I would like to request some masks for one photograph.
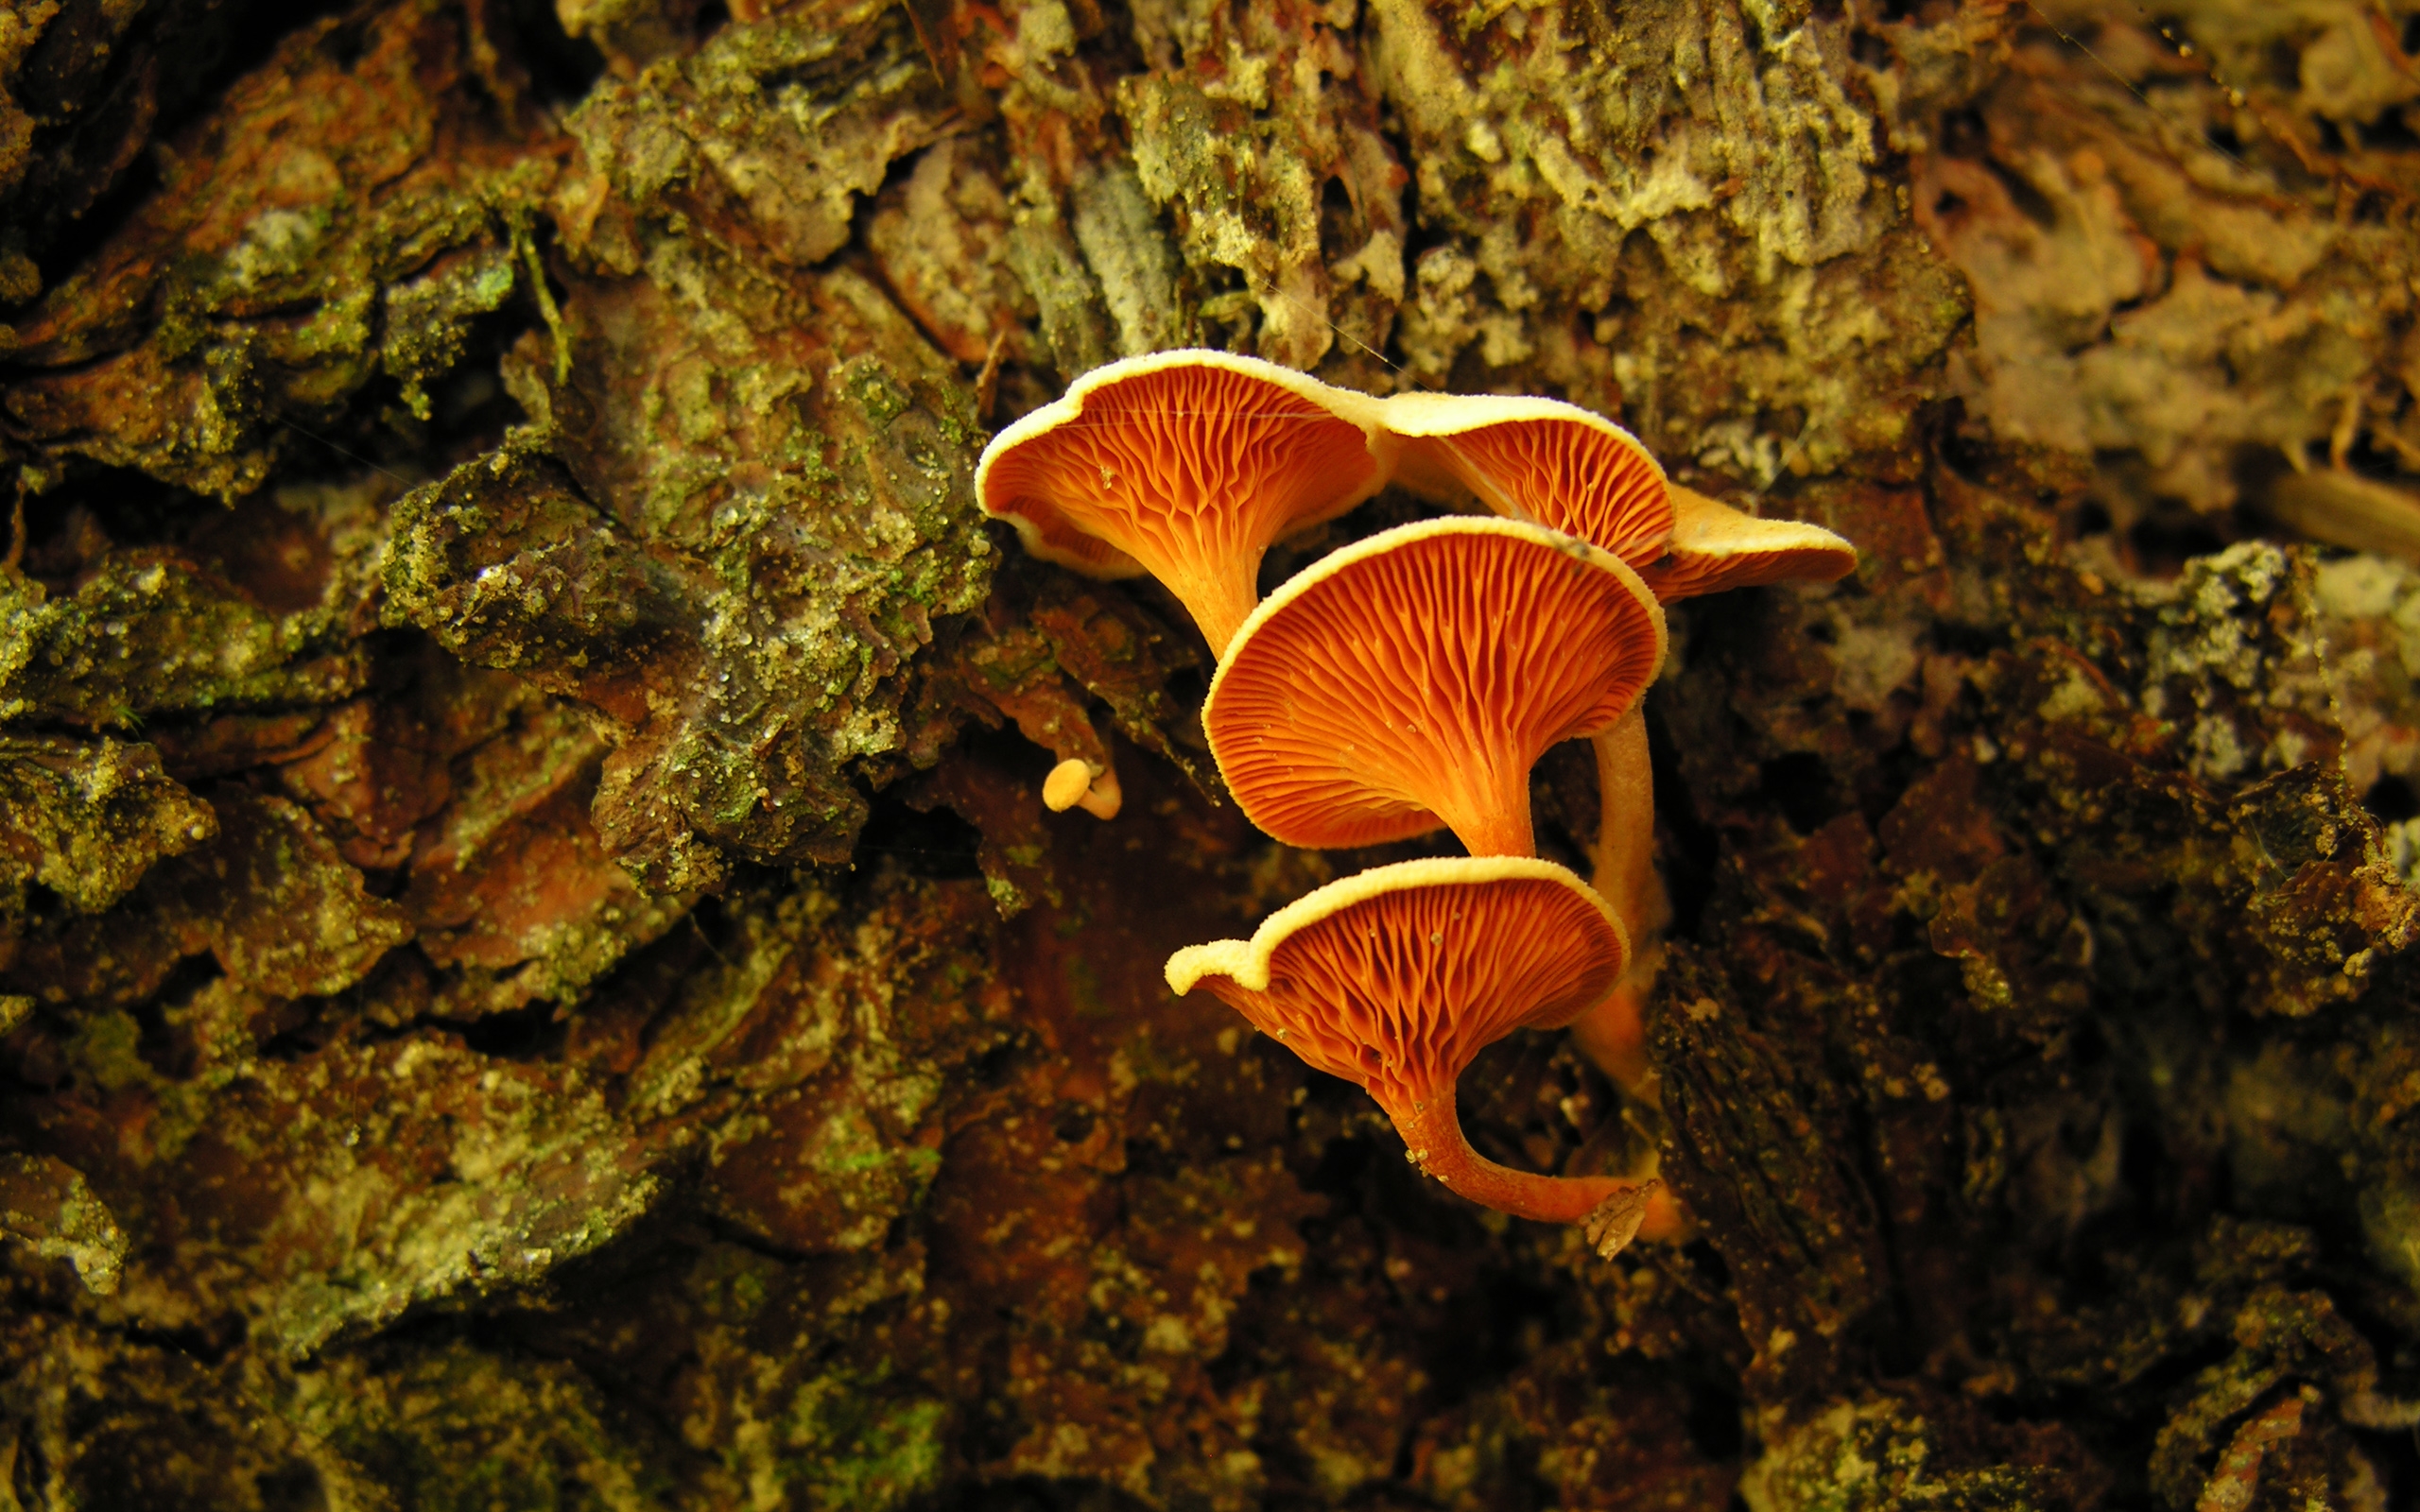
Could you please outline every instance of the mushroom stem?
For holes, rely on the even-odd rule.
[[[1501,753],[1497,759],[1471,762],[1459,766],[1449,775],[1450,785],[1432,807],[1472,856],[1531,856],[1536,854],[1527,770],[1512,753]]]
[[[1668,919],[1668,905],[1653,863],[1653,780],[1642,701],[1609,729],[1592,737],[1599,788],[1599,833],[1592,856],[1594,887],[1610,902],[1634,944],[1658,929]]]
[[[1452,1084],[1412,1091],[1408,1089],[1380,1100],[1404,1139],[1412,1162],[1458,1194],[1481,1205],[1517,1216],[1553,1223],[1580,1223],[1612,1196],[1637,1187],[1639,1183],[1610,1177],[1555,1177],[1515,1171],[1484,1159],[1470,1146],[1459,1124]]]
[[[1634,958],[1632,968],[1604,999],[1584,1011],[1567,1026],[1576,1046],[1627,1094],[1661,1105],[1646,1043],[1644,1010],[1663,954],[1659,943],[1640,950]]]
[[[1235,636],[1260,603],[1256,581],[1261,556],[1253,552],[1247,562],[1222,562],[1216,571],[1189,570],[1186,565],[1172,558],[1152,559],[1150,556],[1138,555],[1184,607],[1204,637],[1215,660],[1223,658]]]
[[[1642,704],[1607,730],[1593,738],[1600,792],[1599,833],[1593,856],[1593,885],[1621,920],[1634,949],[1629,968],[1610,994],[1573,1022],[1570,1028],[1579,1047],[1628,1093],[1646,1094],[1651,1069],[1645,1043],[1644,1007],[1660,967],[1663,952],[1657,935],[1669,919],[1669,904],[1653,862],[1653,782]]]
[[[1076,805],[1103,821],[1115,818],[1122,808],[1122,790],[1115,770],[1103,765],[1076,801]]]

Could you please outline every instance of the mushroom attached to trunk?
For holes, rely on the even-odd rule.
[[[1598,1218],[1614,1249],[1655,1215],[1641,1183],[1607,1177],[1553,1177],[1512,1170],[1478,1155],[1465,1139],[1456,1110],[1456,1080],[1481,1048],[1520,1027],[1555,1027],[1603,995],[1627,965],[1628,947],[1620,926],[1601,899],[1564,868],[1525,856],[1418,860],[1374,868],[1320,888],[1269,918],[1248,940],[1223,940],[1178,951],[1167,964],[1167,981],[1180,996],[1201,986],[1316,1068],[1363,1086],[1393,1120],[1415,1164],[1463,1197],[1517,1216],[1567,1224]]]
[[[1496,515],[1536,523],[1582,538],[1640,570],[1663,555],[1673,529],[1673,507],[1663,470],[1634,437],[1599,415],[1566,403],[1544,398],[1405,393],[1382,402],[1380,421],[1400,446],[1397,480],[1426,496],[1450,500],[1464,493]]]
[[[1272,542],[1340,515],[1376,491],[1386,482],[1388,443],[1375,425],[1376,402],[1267,362],[1218,352],[1178,351],[1125,359],[1082,374],[1063,398],[1023,418],[993,439],[978,464],[975,486],[986,513],[1014,524],[1030,553],[1098,578],[1153,575],[1184,604],[1218,653],[1256,604],[1261,557]]]
[[[1662,663],[1666,642],[1662,611],[1634,574],[1615,558],[1557,531],[1511,520],[1452,517],[1396,527],[1331,553],[1277,590],[1245,623],[1214,678],[1203,710],[1203,727],[1229,788],[1247,816],[1278,840],[1304,848],[1356,848],[1451,827],[1473,855],[1529,855],[1533,849],[1528,774],[1546,748],[1613,726],[1628,713]]]

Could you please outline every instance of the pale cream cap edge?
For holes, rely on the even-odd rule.
[[[1034,522],[1020,515],[994,512],[988,497],[988,475],[994,461],[1015,447],[1080,417],[1085,398],[1100,387],[1169,368],[1210,366],[1270,383],[1310,402],[1363,431],[1369,451],[1378,464],[1370,486],[1321,517],[1325,520],[1360,504],[1384,488],[1392,471],[1388,439],[1378,423],[1380,401],[1259,358],[1208,349],[1174,349],[1115,360],[1078,375],[1061,398],[1024,416],[993,438],[980,455],[973,483],[978,505],[988,518],[1006,520],[1016,529],[1027,554],[1101,580],[1143,576],[1147,569],[1121,551],[1106,561],[1089,561],[1046,543]],[[1321,521],[1305,522],[1305,529]]]
[[[1501,517],[1449,516],[1409,523],[1382,531],[1324,555],[1268,595],[1236,631],[1216,669],[1201,707],[1205,723],[1228,670],[1239,651],[1262,625],[1301,595],[1344,567],[1428,537],[1443,535],[1505,535],[1518,537],[1588,562],[1616,576],[1648,612],[1655,633],[1653,665],[1661,668],[1668,649],[1668,634],[1661,604],[1636,573],[1616,557],[1579,538],[1532,523]]]
[[[1423,886],[1519,880],[1556,881],[1586,899],[1607,921],[1621,943],[1624,962],[1632,954],[1627,933],[1606,901],[1573,871],[1557,864],[1530,856],[1425,858],[1381,866],[1322,886],[1268,917],[1248,940],[1231,939],[1186,947],[1170,955],[1164,972],[1171,991],[1184,996],[1205,975],[1225,975],[1252,992],[1267,990],[1274,951],[1293,934],[1347,907],[1379,896]]]
[[[1448,439],[1460,433],[1491,425],[1543,420],[1559,420],[1577,423],[1608,436],[1638,454],[1662,476],[1662,466],[1636,436],[1600,415],[1572,403],[1540,396],[1457,395],[1408,390],[1372,401],[1379,410],[1379,422],[1398,438]]]
[[[1456,436],[1490,425],[1548,420],[1565,421],[1600,433],[1644,463],[1658,481],[1671,487],[1661,462],[1632,433],[1593,412],[1566,402],[1537,396],[1454,395],[1413,390],[1377,401],[1380,422],[1400,441],[1428,440],[1451,454],[1461,467],[1479,476],[1475,483],[1443,462],[1423,458],[1410,470],[1398,465],[1396,481],[1419,496],[1449,507],[1468,497],[1497,515],[1527,519],[1499,482],[1468,458],[1455,443]],[[1419,458],[1421,454],[1406,446],[1407,455]],[[1443,481],[1429,472],[1444,473]]]
[[[1854,569],[1858,555],[1855,545],[1836,533],[1809,523],[1755,516],[1685,487],[1673,484],[1669,489],[1675,507],[1675,525],[1668,550],[1676,557],[1716,561],[1792,551],[1821,551],[1839,555],[1842,559],[1841,576]]]

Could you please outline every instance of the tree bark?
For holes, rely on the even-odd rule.
[[[2411,1009],[2420,914],[2420,572],[2403,561],[2420,508],[2420,16],[2407,2],[2202,0],[2164,17],[2086,0],[1220,3],[922,0],[380,0],[302,15],[251,0],[19,0],[0,21],[0,1499],[26,1507],[1146,1507],[2362,1508],[2420,1500],[2420,1041]],[[1662,1177],[1688,1211],[1687,1235],[1599,1260],[1577,1228],[1502,1219],[1424,1181],[1376,1106],[1160,975],[1171,950],[1236,933],[1326,880],[1452,841],[1318,855],[1274,846],[1225,802],[1196,716],[1212,658],[1164,591],[1033,561],[973,495],[984,440],[1105,360],[1192,344],[1250,352],[1357,389],[1554,394],[1625,424],[1689,488],[1849,538],[1857,575],[1675,605],[1671,659],[1646,706],[1658,861],[1674,915],[1645,1017],[1648,1083],[1626,1096],[1555,1033],[1494,1045],[1458,1089],[1477,1153],[1523,1172]],[[1585,872],[1600,821],[1590,752],[1569,744],[1532,778],[1539,852]],[[1335,546],[1433,507],[1398,490],[1270,554],[1265,588]],[[1044,809],[1044,777],[1078,761],[1115,815]]]

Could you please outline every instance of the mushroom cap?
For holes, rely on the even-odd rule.
[[[1493,513],[1543,524],[1582,538],[1637,569],[1663,555],[1674,516],[1662,468],[1632,434],[1581,406],[1541,397],[1460,396],[1415,392],[1395,395],[1380,403],[1380,421],[1401,443],[1396,480],[1429,498],[1448,501],[1464,491]]]
[[[1662,602],[1789,580],[1832,581],[1846,576],[1857,567],[1856,547],[1835,533],[1806,523],[1754,517],[1694,490],[1673,484],[1670,489],[1675,519],[1667,558],[1641,569],[1641,576]]]
[[[978,463],[975,487],[986,513],[1011,522],[1030,554],[1097,577],[1154,575],[1185,605],[1215,648],[1220,648],[1255,600],[1259,560],[1270,543],[1340,515],[1377,491],[1389,472],[1388,443],[1376,427],[1376,402],[1265,361],[1219,352],[1185,350],[1147,354],[1105,365],[1080,376],[1061,399],[1020,419],[992,440]]]
[[[1634,574],[1613,556],[1542,525],[1483,517],[1450,517],[1398,526],[1331,553],[1277,590],[1245,623],[1218,669],[1203,706],[1203,727],[1230,790],[1248,817],[1278,840],[1306,848],[1345,848],[1396,840],[1449,825],[1474,853],[1529,853],[1529,770],[1549,746],[1608,728],[1627,713],[1652,679],[1667,649],[1662,611]]]
[[[1070,758],[1056,765],[1046,776],[1042,789],[1045,807],[1053,812],[1063,812],[1076,804],[1091,786],[1095,774],[1090,764],[1080,758]]]
[[[1248,940],[1222,940],[1179,950],[1166,964],[1167,985],[1180,996],[1201,986],[1320,1070],[1361,1084],[1392,1111],[1445,1091],[1479,1049],[1519,1027],[1558,1027],[1610,991],[1626,968],[1630,949],[1620,925],[1601,898],[1567,868],[1530,857],[1429,858],[1379,867],[1323,886],[1268,918]]]

